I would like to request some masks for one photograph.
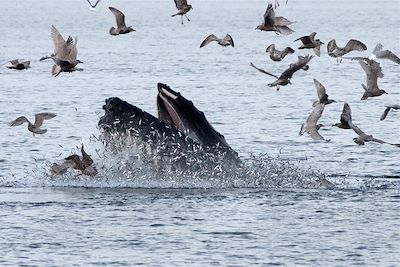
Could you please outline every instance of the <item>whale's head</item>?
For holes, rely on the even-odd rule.
[[[208,147],[218,146],[229,147],[225,140],[224,136],[215,130],[207,120],[204,114],[194,106],[193,102],[188,100],[179,93],[173,90],[165,84],[158,83],[158,91],[157,100],[158,116],[160,120],[168,124],[187,136],[201,144]]]

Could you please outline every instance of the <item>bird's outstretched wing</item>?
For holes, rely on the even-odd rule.
[[[383,45],[379,43],[378,43],[372,53],[374,54],[376,58],[388,59],[398,64],[400,64],[400,58],[392,52],[389,50],[381,50],[383,49]]]
[[[94,5],[88,0],[86,0],[93,9],[96,8],[97,4],[102,0],[97,0],[95,4]]]
[[[212,35],[207,36],[202,43],[201,42],[200,48],[208,44],[213,41],[217,41],[218,39],[214,34],[210,34]]]
[[[85,168],[93,164],[93,161],[91,157],[85,152],[83,144],[82,144],[81,148],[82,158],[82,164],[84,168]]]
[[[42,125],[44,120],[48,120],[53,118],[57,116],[56,115],[55,113],[50,113],[46,112],[44,113],[39,113],[35,114],[35,119],[34,126],[38,128],[39,127]]]
[[[232,37],[230,36],[232,35],[226,34],[226,37],[225,35],[224,40],[229,42],[232,46],[233,48],[234,46],[234,42]]]
[[[295,72],[305,67],[313,57],[313,56],[308,55],[304,57],[300,56],[298,57],[298,61],[294,63],[290,64],[289,68],[284,71],[281,75],[280,77],[290,79]]]
[[[328,95],[326,94],[326,90],[325,88],[318,80],[314,79],[314,83],[316,88],[318,97],[321,103],[322,103],[328,99]]]
[[[367,50],[367,46],[363,43],[360,41],[354,39],[350,39],[347,43],[345,47],[343,49],[348,52],[355,50],[358,51],[363,51]]]
[[[387,116],[391,108],[389,107],[387,107],[384,111],[380,118],[380,120],[384,120]]]
[[[109,7],[110,11],[114,14],[116,18],[117,28],[121,28],[126,27],[125,22],[125,15],[119,10],[113,7]]]
[[[260,72],[271,76],[276,78],[279,79],[279,77],[264,70],[255,66],[253,63],[250,63],[250,66],[254,68]]]
[[[53,41],[54,47],[54,53],[55,57],[56,57],[63,60],[64,58],[65,60],[68,56],[67,45],[71,40],[72,42],[72,38],[69,37],[66,43],[64,39],[62,36],[59,32],[54,25],[52,25],[51,30],[51,36]]]
[[[267,7],[266,12],[264,14],[264,23],[265,25],[274,26],[275,24],[275,13],[271,3],[269,3]]]
[[[176,7],[178,10],[185,6],[187,6],[187,1],[185,0],[174,0]]]
[[[18,126],[26,122],[29,123],[30,123],[28,119],[25,116],[21,116],[19,117],[13,121],[9,123],[9,126]]]

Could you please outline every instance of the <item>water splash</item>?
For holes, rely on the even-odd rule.
[[[240,164],[234,164],[226,159],[223,153],[213,153],[202,150],[189,151],[179,157],[168,155],[154,151],[148,143],[139,142],[134,138],[129,139],[113,136],[112,142],[91,138],[88,147],[96,149],[96,153],[92,155],[99,173],[94,177],[80,174],[73,169],[62,175],[54,176],[49,171],[52,161],[37,162],[37,168],[22,177],[0,177],[0,186],[15,187],[107,187],[116,188],[120,187],[129,188],[256,188],[279,189],[287,188],[298,189],[331,189],[336,188],[345,189],[392,188],[398,186],[389,181],[380,179],[368,178],[351,179],[347,176],[328,176],[299,161],[271,157],[267,154],[250,155],[243,157]]]

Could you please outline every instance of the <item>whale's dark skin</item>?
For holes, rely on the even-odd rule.
[[[99,126],[103,133],[114,135],[132,136],[149,146],[153,152],[158,156],[181,159],[177,162],[183,166],[188,165],[188,161],[193,162],[189,157],[196,157],[201,159],[205,159],[215,165],[220,159],[225,164],[241,164],[238,155],[226,142],[223,136],[216,131],[209,123],[206,119],[203,113],[196,108],[193,103],[163,84],[158,84],[159,93],[157,97],[158,108],[160,119],[116,97],[107,99],[103,108],[106,114],[100,118]],[[177,127],[175,123],[183,122]],[[176,115],[169,115],[174,112]]]
[[[158,82],[158,92],[157,99],[158,115],[160,120],[175,128],[181,132],[205,147],[211,147],[223,149],[227,151],[234,151],[227,143],[223,135],[216,131],[207,120],[204,114],[194,106],[193,102],[186,99],[180,93],[176,92],[166,85]]]

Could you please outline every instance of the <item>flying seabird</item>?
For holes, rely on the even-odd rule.
[[[299,56],[297,62],[289,65],[289,68],[284,71],[279,77],[264,70],[256,67],[253,63],[250,63],[251,66],[261,72],[276,78],[277,80],[272,83],[268,84],[268,86],[272,87],[277,86],[277,90],[279,90],[279,86],[282,85],[286,85],[290,83],[291,83],[290,80],[293,74],[297,71],[301,69],[303,69],[307,70],[308,68],[307,63],[308,65],[309,61],[314,57],[312,56],[308,55],[304,57],[303,56]]]
[[[183,14],[187,19],[189,22],[190,20],[185,13],[188,13],[192,8],[193,10],[192,5],[188,5],[186,0],[174,0],[176,7],[178,10],[179,11],[175,14],[171,16],[173,17],[179,15],[181,15],[181,22],[183,25]]]
[[[30,61],[21,61],[18,59],[14,59],[16,60],[12,60],[8,62],[11,63],[11,66],[5,66],[10,69],[22,70],[30,68]]]
[[[358,40],[352,39],[347,42],[346,46],[342,48],[337,46],[335,39],[333,39],[327,43],[327,51],[329,56],[337,58],[340,58],[340,62],[342,56],[354,50],[357,51],[363,51],[367,50],[367,46]]]
[[[313,49],[315,53],[319,58],[320,54],[320,46],[324,43],[318,39],[315,39],[316,32],[314,32],[309,35],[310,36],[303,36],[293,41],[295,41],[302,40],[300,41],[304,44],[297,49]]]
[[[62,72],[72,72],[78,70],[82,70],[76,68],[77,64],[84,62],[77,60],[77,37],[75,37],[75,43],[70,35],[66,42],[57,29],[53,25],[51,28],[51,34],[55,49],[54,48],[54,53],[51,57],[55,63],[52,68],[52,75],[56,77]]]
[[[47,132],[47,129],[44,129],[40,128],[42,125],[44,120],[48,120],[53,118],[57,115],[54,113],[50,113],[44,112],[46,113],[39,113],[35,114],[35,121],[33,125],[25,116],[21,116],[16,119],[9,124],[9,126],[18,126],[26,122],[28,123],[28,130],[34,134],[32,135],[39,134],[43,134]]]
[[[86,0],[89,4],[90,5],[90,9],[93,11],[94,11],[96,7],[101,0],[97,0],[95,4],[94,5],[89,1],[91,0]]]
[[[352,119],[350,106],[346,103],[344,103],[344,107],[341,116],[340,120],[341,122],[334,125],[340,128],[345,129],[353,129],[353,131],[359,136],[355,138],[353,138],[353,141],[359,145],[363,145],[367,142],[375,142],[383,144],[384,143],[400,147],[400,144],[396,144],[388,143],[382,140],[375,138],[371,135],[368,135],[363,132],[360,128],[353,124]]]
[[[119,10],[113,7],[109,7],[110,11],[115,15],[117,26],[117,28],[113,27],[110,28],[109,33],[112,35],[126,34],[133,31],[137,31],[131,27],[133,26],[131,26],[127,27],[125,23],[125,15]]]
[[[232,37],[228,34],[222,39],[217,37],[213,34],[212,34],[205,38],[205,40],[201,43],[200,48],[207,45],[208,44],[213,41],[217,41],[219,45],[223,46],[224,47],[231,45],[233,47],[234,47],[234,43]]]
[[[319,100],[316,100],[313,104],[314,107],[319,104],[323,104],[326,105],[337,101],[330,99],[329,100],[327,93],[326,95],[326,90],[325,88],[318,80],[314,79],[314,83],[317,91],[317,93]]]
[[[371,135],[368,135],[361,130],[361,129],[354,125],[351,126],[353,126],[352,128],[354,131],[358,136],[359,137],[353,138],[353,140],[354,142],[359,145],[365,145],[366,142],[374,142],[382,144],[387,144],[392,145],[398,147],[400,147],[400,144],[397,144],[389,143],[380,139],[375,138]]]
[[[346,129],[351,129],[352,125],[352,121],[351,110],[349,104],[345,102],[343,108],[340,119],[340,123],[337,123],[333,125],[339,128]]]
[[[379,43],[378,43],[372,53],[371,58],[375,60],[376,58],[383,59],[388,59],[398,64],[400,64],[400,58],[394,54],[394,53],[389,50],[381,50],[383,49],[383,45]]]
[[[268,46],[266,50],[267,54],[269,51],[269,54],[270,58],[274,61],[280,61],[286,57],[286,55],[294,53],[294,51],[292,48],[288,47],[287,47],[283,50],[282,51],[278,50],[275,48],[275,44],[272,44]]]
[[[389,112],[391,109],[398,110],[400,109],[400,105],[390,105],[386,106],[386,108],[380,118],[380,120],[384,120],[387,116]]]
[[[275,12],[273,8],[271,3],[269,3],[266,11],[264,14],[264,21],[259,25],[255,28],[264,31],[273,31],[277,34],[289,35],[290,34],[294,32],[294,31],[287,26],[293,23],[287,19],[283,17],[275,17]]]
[[[308,117],[305,123],[303,123],[300,130],[299,135],[303,135],[304,133],[308,133],[311,137],[312,139],[317,140],[322,140],[331,141],[325,139],[320,135],[318,131],[323,125],[321,124],[317,124],[317,123],[321,116],[323,112],[325,104],[317,103],[319,104],[316,104],[313,111],[312,112]]]
[[[389,94],[384,90],[379,89],[377,82],[378,78],[383,78],[384,74],[383,76],[382,70],[379,63],[371,59],[365,58],[361,58],[360,60],[359,58],[359,63],[365,72],[366,73],[367,85],[362,84],[362,86],[365,91],[361,99],[361,100],[365,100],[369,97],[375,97],[380,96],[383,94]]]

